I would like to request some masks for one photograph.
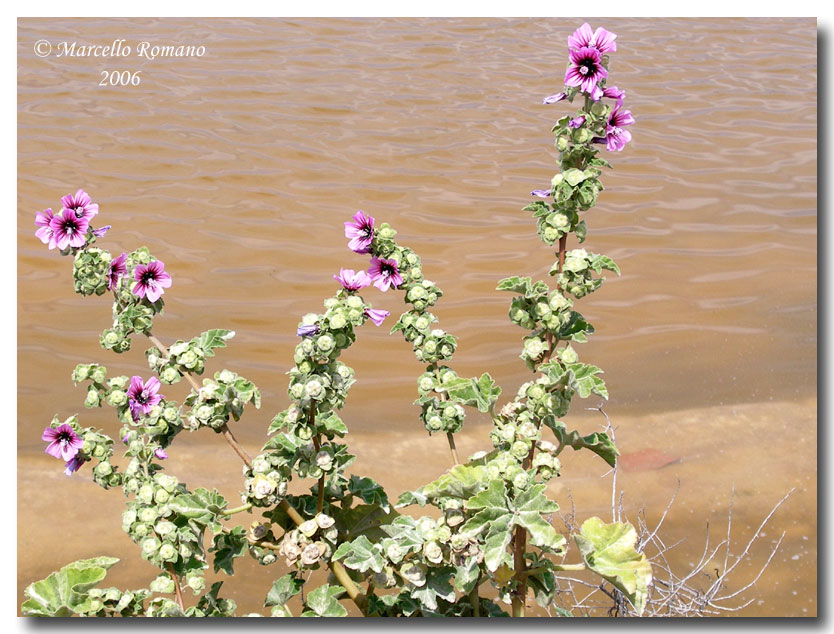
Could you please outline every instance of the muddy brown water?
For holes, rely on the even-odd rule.
[[[248,451],[257,453],[272,415],[287,406],[286,383],[298,319],[334,290],[333,272],[366,262],[346,249],[341,223],[359,209],[389,223],[424,258],[424,272],[446,292],[435,311],[442,327],[460,337],[453,366],[464,376],[489,370],[510,396],[529,375],[519,357],[521,331],[506,320],[509,296],[494,291],[497,280],[512,274],[545,276],[552,259],[522,207],[556,172],[550,127],[570,106],[540,104],[561,86],[566,40],[580,20],[552,19],[83,19],[19,20],[18,172],[18,589],[77,558],[108,554],[124,559],[107,577],[122,587],[140,587],[156,575],[120,529],[121,495],[96,488],[84,471],[68,479],[44,451],[40,436],[50,418],[80,412],[82,421],[116,433],[118,426],[106,410],[84,411],[82,389],[73,387],[69,376],[76,362],[102,362],[115,374],[147,374],[139,339],[131,352],[117,357],[98,348],[98,333],[109,324],[109,305],[105,299],[73,295],[70,264],[34,239],[34,214],[81,186],[100,204],[99,222],[114,226],[101,244],[116,253],[147,244],[174,277],[155,333],[167,343],[215,327],[235,329],[237,337],[209,363],[212,370],[228,367],[257,382],[264,404],[233,427]],[[667,544],[687,536],[670,560],[681,571],[700,557],[707,520],[720,540],[733,490],[733,546],[738,553],[771,507],[790,489],[795,489],[728,585],[737,588],[753,578],[781,534],[785,539],[767,571],[743,598],[753,601],[740,615],[816,615],[816,24],[814,19],[622,19],[593,20],[619,34],[610,73],[637,119],[632,143],[613,159],[598,206],[589,215],[588,249],[613,256],[624,272],[580,304],[598,333],[578,350],[582,359],[604,368],[619,448],[634,457],[619,478],[629,518],[644,506],[655,522],[680,481],[678,498],[666,520]],[[359,377],[344,412],[356,472],[378,478],[393,496],[439,475],[450,464],[445,439],[426,435],[411,404],[420,367],[401,338],[369,325],[345,357]],[[220,437],[208,432],[183,436],[171,449],[167,467],[191,486],[215,487],[235,501],[241,468]],[[610,478],[600,460],[568,452],[551,494],[567,509],[574,499],[578,518],[610,515]],[[204,45],[205,56],[185,59],[36,57],[36,40],[107,45],[119,37],[135,47],[141,42]],[[260,568],[252,562],[226,587],[244,611],[257,610],[280,566]],[[471,413],[457,445],[464,456],[489,446],[487,420]],[[567,421],[589,433],[604,421],[578,398]],[[102,71],[142,70],[140,86],[99,87]],[[399,296],[373,292],[370,301],[397,314],[403,308]],[[180,400],[186,389],[179,384],[162,391]]]

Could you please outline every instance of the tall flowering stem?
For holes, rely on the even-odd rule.
[[[555,263],[550,272],[556,279],[556,289],[551,293],[544,282],[531,283],[530,278],[509,278],[498,285],[501,290],[524,291],[524,295],[513,300],[509,316],[513,322],[533,332],[525,338],[522,356],[531,371],[548,373],[556,362],[561,371],[578,372],[577,356],[569,342],[584,342],[594,329],[577,311],[572,310],[573,302],[598,288],[603,280],[592,275],[605,269],[620,273],[611,258],[587,252],[583,249],[567,250],[567,236],[573,233],[581,244],[587,236],[586,221],[580,217],[596,204],[597,196],[603,188],[599,178],[603,167],[611,166],[599,156],[596,144],[604,143],[608,151],[621,151],[632,135],[623,127],[635,123],[630,111],[622,109],[625,91],[605,85],[609,79],[609,53],[616,51],[616,35],[602,28],[595,31],[586,23],[568,38],[569,58],[564,91],[543,100],[546,105],[582,97],[585,103],[577,114],[562,116],[553,128],[559,157],[560,171],[553,178],[549,189],[534,190],[531,194],[550,201],[537,200],[526,207],[536,217],[539,236],[548,245],[558,244]],[[512,616],[524,616],[528,577],[526,569],[527,529],[519,525],[513,537],[514,589],[512,596]],[[566,412],[573,392],[563,390],[555,414],[559,416]],[[523,462],[523,468],[528,469],[534,464],[536,445],[532,444]],[[603,383],[599,379],[590,390],[608,398]],[[533,423],[539,428],[548,421],[537,415]]]

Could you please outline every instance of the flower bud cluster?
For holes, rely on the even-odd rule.
[[[239,420],[247,403],[252,402],[256,408],[260,408],[260,393],[253,383],[226,369],[214,374],[214,379],[204,379],[202,387],[198,391],[193,390],[185,400],[184,404],[191,407],[191,411],[185,419],[184,427],[193,431],[204,426],[219,431],[230,419]]]
[[[422,405],[421,419],[427,430],[431,433],[441,432],[454,433],[458,432],[462,427],[465,416],[465,410],[460,404],[449,401],[442,401],[436,397],[422,397],[415,402]]]
[[[322,413],[341,408],[345,402],[349,388],[355,383],[354,370],[340,361],[336,361],[326,364],[313,364],[306,360],[298,364],[289,371],[290,379],[288,393],[291,399],[297,403],[297,407],[303,412],[309,413],[314,404],[317,412]],[[287,422],[294,426],[300,422],[306,422],[303,414],[299,414],[291,408],[287,413]]]
[[[525,296],[518,296],[512,300],[509,312],[509,317],[512,322],[527,330],[535,330],[541,327],[551,333],[557,334],[570,322],[571,318],[573,303],[558,290],[551,291],[541,282],[537,282],[534,291],[538,291]],[[536,358],[537,345],[533,343],[528,358]]]
[[[173,384],[179,382],[185,374],[191,373],[200,375],[204,372],[205,364],[205,353],[199,343],[199,339],[195,338],[188,342],[178,340],[168,348],[169,357],[165,357],[161,351],[155,346],[149,349],[145,353],[150,368],[158,375],[161,382],[167,384]]]
[[[154,590],[143,589],[131,591],[123,591],[114,587],[109,588],[91,588],[87,593],[87,599],[77,611],[81,615],[89,617],[121,616],[125,617],[134,616],[142,616],[144,612],[144,603]]]
[[[80,250],[75,255],[73,267],[73,275],[75,292],[84,295],[102,295],[108,290],[109,272],[112,256],[108,251],[93,247]]]
[[[118,467],[111,464],[111,460],[114,453],[114,440],[100,431],[91,427],[82,431],[79,435],[83,441],[83,445],[79,452],[79,457],[85,460],[95,459],[99,462],[93,469],[93,480],[103,488],[117,487],[123,485],[123,474],[118,471]]]
[[[299,570],[310,569],[317,569],[319,563],[328,561],[337,543],[338,531],[333,518],[323,513],[318,513],[315,517],[306,521],[296,528],[287,532],[281,541],[279,553],[285,558],[287,566],[294,567]]]
[[[187,561],[194,556],[202,557],[201,533],[183,522],[179,516],[174,512],[169,503],[176,495],[188,492],[175,476],[157,472],[150,478],[145,476],[140,461],[134,460],[128,468],[128,475],[132,481],[141,483],[135,494],[135,500],[128,503],[128,509],[122,514],[122,528],[141,549],[141,557],[162,569],[166,569],[168,565]]]
[[[291,477],[292,458],[279,451],[268,451],[255,457],[252,461],[252,467],[243,466],[244,482],[244,493],[240,496],[245,503],[250,503],[257,507],[273,507],[282,501],[287,495],[288,483]]]
[[[610,258],[588,252],[584,249],[574,249],[566,253],[564,264],[560,272],[556,264],[551,271],[551,275],[557,275],[557,281],[560,287],[578,299],[596,290],[602,285],[604,278],[594,278],[593,273],[599,273],[603,268],[619,273],[619,269]]]

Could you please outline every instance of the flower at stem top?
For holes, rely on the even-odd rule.
[[[102,237],[111,229],[111,225],[105,225],[98,229],[94,229],[92,232],[94,236],[98,237]]]
[[[78,436],[69,424],[64,423],[56,428],[47,427],[44,431],[42,436],[42,440],[48,442],[45,452],[55,457],[68,461],[74,458],[83,445],[83,441]]]
[[[351,250],[357,253],[370,253],[370,248],[373,240],[374,228],[374,218],[370,216],[366,216],[360,209],[353,217],[352,221],[345,222],[345,236],[351,240],[348,245]]]
[[[622,104],[626,96],[626,92],[617,88],[616,86],[611,86],[603,89],[602,94],[603,97],[609,98],[617,100],[619,106]]]
[[[589,47],[597,50],[603,54],[609,52],[615,52],[617,49],[615,40],[617,36],[603,28],[599,26],[594,32],[588,23],[585,23],[572,34],[568,39],[568,48],[577,50],[583,48]]]
[[[373,309],[365,308],[364,313],[378,328],[383,323],[384,319],[390,315],[390,311],[378,309]]]
[[[157,393],[160,387],[160,382],[156,377],[152,377],[145,383],[140,376],[132,376],[127,393],[129,407],[134,421],[138,421],[141,414],[147,414],[151,412],[152,408],[156,405],[163,399],[162,395]]]
[[[54,214],[51,208],[48,208],[43,211],[36,214],[35,224],[40,228],[35,231],[35,236],[39,238],[43,244],[48,244],[50,250],[56,247],[54,232],[50,225],[51,221],[54,216]]]
[[[168,454],[165,450],[161,448],[157,448],[154,452],[154,456],[160,460],[163,460],[168,458]]]
[[[402,284],[403,280],[398,270],[398,265],[396,259],[387,259],[374,257],[371,260],[368,272],[374,285],[385,293],[391,287],[396,287]]]
[[[596,48],[584,47],[570,51],[570,65],[566,72],[565,79],[565,84],[574,87],[580,87],[582,91],[598,99],[601,92],[597,90],[597,83],[609,74],[602,64],[602,55]]]
[[[551,189],[537,189],[530,192],[531,195],[541,198],[549,198],[551,191]]]
[[[53,215],[49,222],[49,227],[53,233],[53,239],[58,248],[62,250],[68,247],[81,247],[85,245],[86,241],[86,234],[89,227],[89,220],[86,216],[77,217],[74,211],[69,209],[62,209],[60,213]]]
[[[85,217],[88,221],[98,214],[98,204],[92,203],[91,198],[88,194],[80,189],[73,195],[65,195],[61,200],[64,210],[71,210],[78,218]]]
[[[134,270],[134,279],[137,281],[132,290],[133,294],[140,298],[147,296],[149,301],[154,302],[158,300],[164,292],[164,289],[170,287],[172,283],[171,277],[168,273],[164,271],[164,263],[159,260],[155,260],[146,265],[141,264],[136,266]]]
[[[127,254],[123,252],[122,254],[110,261],[108,276],[108,290],[115,290],[121,276],[126,275],[126,262]]]
[[[357,272],[351,269],[347,269],[341,268],[339,274],[332,277],[340,282],[344,289],[351,291],[356,291],[371,285],[371,279],[365,271],[361,270]]]

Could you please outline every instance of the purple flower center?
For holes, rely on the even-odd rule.
[[[590,58],[586,58],[581,60],[579,64],[579,71],[583,76],[594,75],[597,71],[597,67],[595,62]]]
[[[71,236],[75,234],[79,229],[78,223],[74,219],[70,217],[65,219],[63,228],[66,234]]]
[[[151,397],[145,389],[136,396],[134,400],[138,403],[143,405],[148,403]]]
[[[156,272],[151,269],[147,269],[141,276],[140,282],[145,285],[150,284],[148,283],[157,281]]]
[[[58,432],[57,439],[62,445],[66,445],[71,442],[72,438],[72,434],[66,431]]]
[[[387,263],[383,262],[380,265],[380,272],[384,277],[389,277],[397,273],[397,269],[393,266]]]

